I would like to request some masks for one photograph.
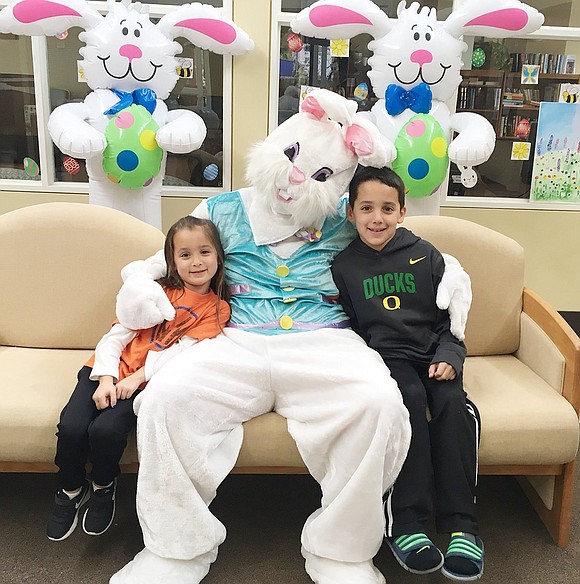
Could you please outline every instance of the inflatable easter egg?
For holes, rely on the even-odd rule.
[[[426,114],[417,114],[402,127],[395,141],[395,145],[397,152],[397,158],[393,161],[392,168],[402,179],[406,187],[406,195],[412,198],[420,198],[432,194],[441,184],[445,178],[448,166],[448,147],[446,135],[438,122],[433,116]]]
[[[156,177],[160,170],[163,157],[163,151],[157,143],[155,137],[159,126],[145,107],[133,104],[114,115],[105,129],[105,134],[107,145],[103,153],[103,168],[109,179],[127,189],[138,189],[148,185]]]

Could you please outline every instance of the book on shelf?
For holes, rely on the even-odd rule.
[[[575,74],[575,64],[576,56],[571,54],[555,54],[533,53],[510,53],[510,72],[521,72],[523,64],[540,65],[540,72],[544,74]]]

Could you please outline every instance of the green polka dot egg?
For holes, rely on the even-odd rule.
[[[103,153],[103,168],[109,180],[127,189],[138,189],[149,185],[160,171],[163,155],[163,151],[156,142],[155,136],[159,127],[147,109],[140,105],[133,104],[114,115],[109,122],[105,130],[107,145]]]
[[[401,177],[405,185],[407,196],[411,198],[420,198],[430,195],[441,185],[445,178],[448,166],[448,147],[446,134],[433,116],[426,114],[417,114],[402,127],[395,141],[397,156],[392,165],[392,169]]]

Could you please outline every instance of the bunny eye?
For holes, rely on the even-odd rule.
[[[333,173],[333,171],[327,167],[322,167],[313,174],[311,178],[319,182],[325,182]]]
[[[428,41],[432,40],[431,39],[431,35],[430,33],[426,33],[425,35],[425,39]]]
[[[297,142],[286,148],[284,151],[285,156],[291,161],[289,162],[294,162],[297,157],[299,153],[300,147],[298,142]]]
[[[417,32],[415,32],[413,36],[414,40],[418,41],[420,37],[420,34]]]
[[[140,31],[139,29],[135,29],[134,33],[135,37],[139,37],[140,35]]]
[[[127,36],[129,32],[127,27],[123,27],[122,31],[121,31],[124,36]]]

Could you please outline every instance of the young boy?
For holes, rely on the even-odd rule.
[[[477,478],[477,450],[479,438],[479,415],[476,408],[466,397],[462,383],[462,369],[466,351],[465,345],[451,334],[448,313],[436,308],[436,291],[444,271],[444,261],[441,254],[430,244],[399,225],[406,215],[404,186],[400,177],[388,168],[360,167],[350,183],[347,216],[355,225],[359,236],[335,258],[332,271],[344,309],[351,321],[351,326],[383,359],[397,382],[410,415],[412,438],[409,452],[402,470],[385,503],[387,542],[401,566],[412,573],[423,574],[439,570],[450,579],[463,581],[479,579],[483,572],[483,543],[478,534],[475,504],[475,489]],[[434,492],[437,531],[452,534],[445,557],[425,533],[425,524],[433,509],[433,486]],[[428,407],[431,420],[425,416]]]

